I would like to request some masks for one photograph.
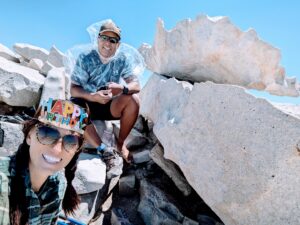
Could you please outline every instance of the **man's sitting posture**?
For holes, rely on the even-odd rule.
[[[99,31],[98,40],[98,49],[93,50],[86,54],[81,54],[77,60],[74,70],[71,76],[71,91],[72,101],[78,104],[87,103],[89,107],[92,120],[113,120],[120,119],[120,130],[119,137],[117,141],[117,148],[127,162],[131,161],[131,156],[124,142],[134,125],[137,119],[139,111],[139,101],[138,96],[134,94],[140,92],[140,87],[138,79],[134,73],[133,68],[129,61],[124,54],[118,54],[118,58],[114,56],[120,45],[121,31],[110,19],[102,24]],[[87,141],[96,148],[100,148],[101,140],[97,133],[93,124],[90,124],[85,131]],[[120,77],[127,83],[125,85],[120,84]]]

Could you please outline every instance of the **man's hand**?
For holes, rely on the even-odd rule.
[[[93,101],[96,102],[97,102],[101,104],[105,104],[111,100],[112,98],[112,94],[111,90],[101,90],[91,94],[93,97]]]
[[[121,94],[122,94],[124,86],[120,84],[114,82],[110,82],[107,84],[108,90],[110,90],[113,96],[115,96]]]

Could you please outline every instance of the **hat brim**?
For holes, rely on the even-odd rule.
[[[106,29],[99,32],[99,34],[101,34],[105,32],[112,32],[116,34],[118,37],[120,41],[121,37],[120,34],[115,31],[115,30],[110,29]]]

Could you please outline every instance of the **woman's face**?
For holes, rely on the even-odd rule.
[[[29,149],[30,159],[29,163],[31,168],[39,169],[37,171],[50,175],[66,167],[71,160],[75,154],[79,146],[76,147],[72,150],[66,151],[64,147],[62,142],[63,142],[62,138],[52,144],[40,143],[48,140],[49,143],[49,138],[47,139],[47,135],[49,135],[48,131],[41,132],[37,134],[39,128],[35,125],[30,131],[26,139],[27,144],[31,147]],[[72,132],[61,128],[51,127],[50,128],[55,130],[59,132],[60,136],[63,137],[66,135],[74,135],[80,137],[76,132]]]

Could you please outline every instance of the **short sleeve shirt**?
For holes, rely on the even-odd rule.
[[[98,52],[95,50],[93,50],[87,54],[81,54],[78,58],[75,66],[73,71],[71,75],[71,79],[73,84],[81,86],[85,90],[89,92],[95,92],[106,85],[108,82],[112,82],[119,83],[121,78],[125,79],[133,76],[135,77],[130,64],[126,58],[124,54],[121,54],[117,57],[113,59],[107,64],[103,64],[100,59]]]

